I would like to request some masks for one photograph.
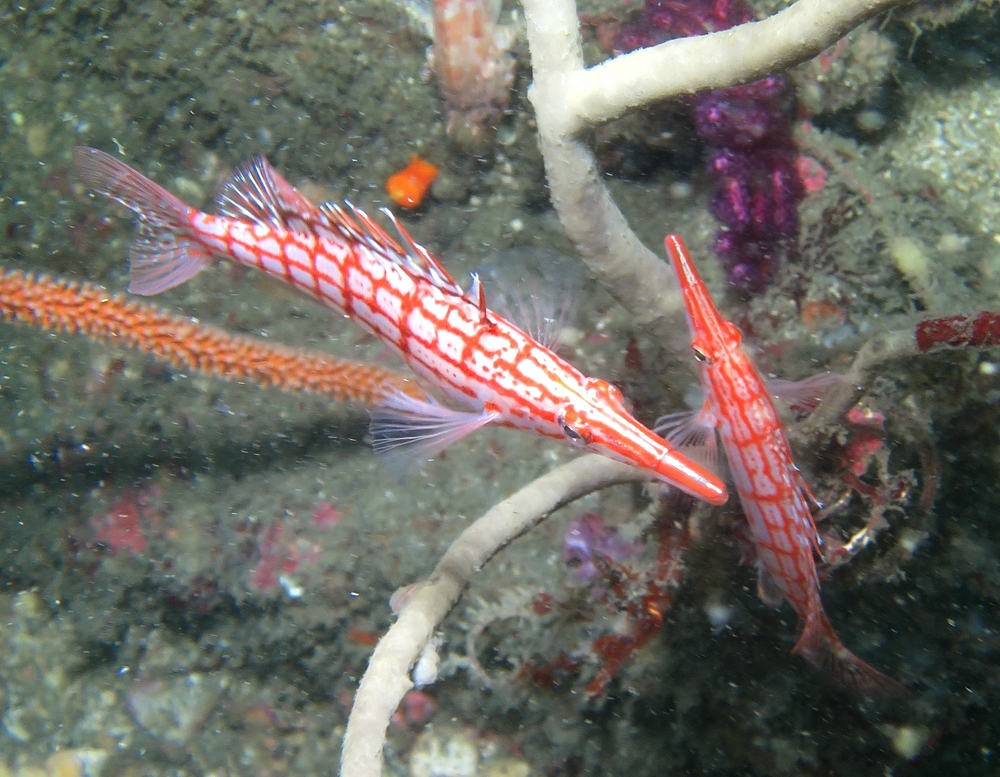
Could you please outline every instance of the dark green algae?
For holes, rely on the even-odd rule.
[[[376,637],[390,624],[389,594],[425,575],[461,529],[500,499],[573,452],[511,432],[484,430],[404,482],[387,478],[367,449],[365,410],[182,374],[111,346],[4,325],[0,345],[0,550],[2,671],[0,764],[39,768],[56,748],[106,751],[102,774],[334,773],[348,702]],[[735,508],[707,513],[661,633],[625,667],[605,697],[588,703],[581,690],[598,667],[591,641],[629,625],[621,603],[579,585],[561,555],[568,510],[509,547],[487,567],[443,629],[444,680],[426,690],[440,705],[435,719],[474,726],[484,743],[502,740],[519,749],[538,774],[991,774],[1000,742],[996,664],[999,647],[998,388],[990,352],[942,352],[885,366],[871,394],[872,408],[905,418],[888,426],[892,467],[915,469],[925,491],[936,460],[937,500],[927,516],[910,500],[873,547],[824,582],[824,605],[846,646],[911,687],[908,699],[878,703],[852,699],[789,653],[799,630],[789,609],[768,610],[756,597],[753,568],[741,562]],[[446,144],[440,99],[425,71],[428,40],[394,3],[241,4],[148,2],[7,7],[0,12],[0,249],[5,266],[78,277],[123,290],[129,227],[113,206],[80,196],[68,171],[70,148],[81,143],[115,151],[202,208],[228,168],[262,152],[294,183],[309,181],[372,210],[385,202],[383,180],[417,152],[442,165],[447,185],[405,224],[459,276],[510,247],[570,249],[547,203],[522,70],[494,155],[466,159]],[[871,185],[890,174],[874,214],[835,170],[826,189],[803,206],[803,249],[766,296],[750,301],[725,297],[725,310],[743,326],[764,370],[792,378],[845,363],[871,330],[922,305],[884,254],[890,231],[905,223],[929,246],[947,233],[969,238],[967,252],[937,255],[963,285],[948,290],[945,303],[964,310],[988,307],[996,298],[990,239],[930,196],[918,178],[891,166],[889,150],[907,141],[890,133],[847,151],[836,136],[823,141]],[[379,346],[349,323],[253,274],[217,267],[156,302],[228,329],[346,356],[386,360]],[[587,372],[621,382],[645,419],[679,408],[692,380],[685,351],[653,344],[605,294],[585,283],[567,356]],[[666,230],[682,232],[700,256],[715,229],[705,211],[709,182],[660,160],[648,178],[612,181],[614,194],[649,245],[658,246]],[[137,553],[99,541],[101,520],[124,496],[136,505],[146,546]],[[889,115],[905,116],[907,89],[920,89],[929,46],[955,47],[946,27],[922,39]],[[626,527],[645,504],[642,495],[622,488],[580,505]],[[807,329],[795,301],[826,300],[844,309],[846,328]],[[478,662],[499,682],[487,688],[448,658],[463,654],[467,631],[484,622]],[[580,671],[516,678],[518,667],[544,665],[562,653],[579,657]],[[838,474],[829,459],[799,451],[806,475],[832,490]],[[294,569],[280,585],[253,584],[269,550]],[[403,770],[415,730],[404,726],[390,733],[390,763]],[[632,563],[642,584],[655,568],[655,534]],[[890,554],[908,528],[928,533],[909,554]],[[715,631],[704,610],[710,602],[724,602],[732,615]],[[337,507],[339,523],[320,528],[311,517],[322,503]],[[692,175],[695,194],[669,201],[667,185]],[[510,591],[523,610],[509,617],[498,591]],[[541,591],[553,595],[553,608],[536,606]],[[991,64],[962,77],[989,79]]]

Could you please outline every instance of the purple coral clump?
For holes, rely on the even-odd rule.
[[[721,30],[752,21],[756,18],[744,0],[647,0],[642,13],[620,25],[616,50],[620,53],[651,46],[673,38],[693,36]]]
[[[709,209],[722,224],[714,245],[725,266],[729,281],[748,291],[762,291],[775,272],[779,249],[798,235],[798,205],[805,191],[796,166],[797,151],[792,138],[792,121],[784,77],[770,76],[750,84],[702,93],[693,98],[693,121],[699,137],[712,147],[708,168],[717,185]],[[617,48],[624,52],[676,38],[725,29],[755,19],[744,0],[648,0],[640,16],[621,25]]]
[[[606,526],[596,513],[587,513],[571,521],[564,536],[564,558],[567,563],[576,568],[577,579],[581,582],[589,581],[597,575],[598,571],[593,560],[595,553],[617,562],[635,554],[636,548],[621,537],[615,528]]]

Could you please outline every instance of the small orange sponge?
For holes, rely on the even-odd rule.
[[[413,155],[409,164],[402,170],[389,177],[386,183],[386,190],[392,200],[401,207],[411,209],[419,205],[438,173],[438,167],[432,163]]]

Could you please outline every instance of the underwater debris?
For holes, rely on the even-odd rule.
[[[607,527],[597,513],[589,512],[571,521],[564,535],[564,559],[570,566],[575,567],[577,580],[583,583],[592,579],[600,573],[594,557],[601,556],[612,562],[619,562],[635,553],[635,547],[622,538],[615,527]]]
[[[406,209],[413,209],[420,205],[438,174],[438,166],[414,155],[406,167],[389,177],[386,183],[386,190],[393,202]]]
[[[434,70],[447,106],[447,135],[459,147],[474,154],[482,154],[490,147],[499,121],[509,101],[514,75],[514,59],[509,50],[512,40],[510,31],[498,24],[502,4],[496,0],[434,0]]]
[[[144,514],[146,505],[134,489],[126,489],[119,498],[111,504],[106,512],[91,519],[91,527],[97,530],[93,539],[94,543],[105,544],[110,548],[113,555],[117,555],[125,549],[137,555],[147,548],[147,540],[143,533],[140,517],[140,509]]]

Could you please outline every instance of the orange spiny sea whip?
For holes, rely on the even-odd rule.
[[[412,379],[384,368],[317,353],[298,350],[232,334],[165,311],[112,294],[96,285],[0,269],[0,315],[4,320],[29,324],[44,330],[83,335],[91,339],[129,346],[178,367],[195,370],[229,381],[249,380],[291,392],[311,392],[339,400],[375,404],[389,392],[402,392],[421,400],[427,396]]]

